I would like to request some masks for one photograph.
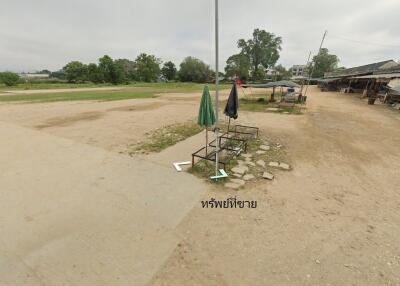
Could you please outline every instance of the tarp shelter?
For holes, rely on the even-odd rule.
[[[283,87],[287,87],[294,88],[299,87],[301,86],[296,83],[292,81],[284,80],[283,81],[279,81],[271,82],[263,84],[248,84],[242,85],[242,87],[247,88],[249,87],[254,88],[266,88]]]
[[[298,88],[301,86],[292,81],[284,80],[281,81],[269,82],[270,83],[260,84],[252,84],[242,85],[242,87],[247,88],[249,87],[254,88],[273,88],[273,91],[271,95],[271,101],[274,101],[275,92],[275,88],[278,87]]]

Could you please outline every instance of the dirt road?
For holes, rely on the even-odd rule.
[[[173,168],[137,159],[33,130],[6,123],[0,121],[0,156],[1,160],[0,169],[0,286],[29,285],[143,285],[148,282],[179,242],[174,229],[198,200],[206,186],[193,177],[183,173],[178,176]]]
[[[400,285],[400,131],[400,114],[382,105],[370,106],[355,97],[334,93],[322,93],[312,87],[306,115],[241,112],[238,123],[260,126],[263,137],[282,143],[293,168],[293,172],[276,172],[276,181],[246,185],[246,189],[238,191],[221,190],[187,174],[177,174],[171,167],[170,160],[186,160],[188,154],[202,144],[203,136],[197,135],[158,154],[135,158],[119,154],[126,146],[144,138],[147,132],[166,125],[190,119],[195,116],[200,95],[167,95],[154,99],[142,99],[113,102],[63,102],[39,104],[0,104],[1,162],[0,189],[0,284],[13,285],[283,285]],[[224,200],[232,196],[258,201],[258,209],[201,209],[201,200],[219,199]],[[153,203],[149,210],[140,204],[145,201]],[[154,169],[161,175],[154,177],[149,174]],[[173,190],[181,178],[185,178],[177,190]],[[137,274],[137,269],[143,270],[144,274]]]

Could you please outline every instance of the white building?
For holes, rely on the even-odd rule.
[[[307,66],[305,65],[293,65],[293,67],[291,69],[292,74],[292,78],[302,78],[307,77]]]

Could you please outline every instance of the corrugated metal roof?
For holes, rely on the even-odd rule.
[[[351,77],[354,79],[378,79],[382,78],[383,79],[400,78],[400,73],[387,73],[385,74],[379,74],[367,75],[363,76]]]
[[[384,61],[370,64],[351,68],[340,70],[335,71],[328,73],[327,72],[325,76],[326,78],[333,77],[342,77],[355,76],[360,75],[358,76],[365,75],[372,73],[371,74],[380,70],[384,70],[384,69],[393,67],[394,66],[398,66],[396,62],[392,60],[386,60],[388,61]]]
[[[300,85],[299,85],[294,82],[286,80],[282,80],[282,81],[271,82],[264,84],[243,84],[242,87],[245,88],[251,87],[254,88],[262,88],[281,87],[300,87]]]
[[[374,74],[379,74],[396,73],[400,73],[400,64],[398,64],[389,68],[384,68],[386,69],[379,70],[373,73]]]

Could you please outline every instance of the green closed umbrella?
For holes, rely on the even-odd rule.
[[[206,128],[206,156],[208,152],[207,148],[208,146],[208,132],[207,128],[214,125],[216,121],[215,114],[213,109],[211,97],[210,95],[208,86],[205,86],[203,92],[200,105],[198,117],[198,124],[202,127]]]

